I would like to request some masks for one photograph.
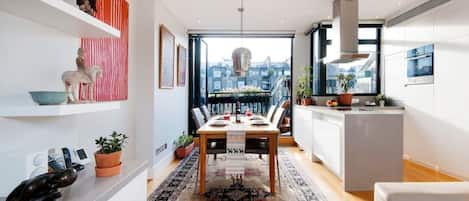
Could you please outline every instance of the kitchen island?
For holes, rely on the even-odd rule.
[[[319,161],[338,177],[342,180],[345,191],[372,191],[375,182],[398,182],[402,180],[403,168],[403,163],[402,159],[403,151],[403,107],[341,107],[331,108],[323,106],[303,106],[295,105],[293,115],[293,133],[295,140],[312,161]]]

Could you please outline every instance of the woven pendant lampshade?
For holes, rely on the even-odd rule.
[[[239,47],[234,50],[232,54],[233,66],[234,71],[237,76],[245,76],[248,69],[251,64],[251,60],[252,56],[251,51],[247,48],[243,47]],[[241,6],[242,7],[238,8],[238,12],[240,12],[241,21],[240,26],[240,32],[241,38],[243,38],[244,22],[244,2],[245,1],[241,0]]]

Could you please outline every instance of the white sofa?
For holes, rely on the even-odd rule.
[[[440,182],[436,183],[424,182],[418,183],[376,183],[375,186],[374,197],[374,201],[469,201],[469,182]]]

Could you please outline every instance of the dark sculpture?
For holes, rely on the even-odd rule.
[[[97,10],[96,4],[96,0],[77,0],[77,4],[79,7],[79,9],[83,11],[92,16],[95,16],[95,14]]]
[[[74,183],[77,178],[77,172],[71,168],[60,171],[49,173],[43,174],[31,179],[23,181],[22,183],[13,190],[7,198],[6,201],[54,201],[62,196],[61,195],[57,188],[62,188],[70,185]]]

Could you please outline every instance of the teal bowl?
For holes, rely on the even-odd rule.
[[[40,105],[57,105],[62,104],[66,102],[69,94],[68,92],[58,91],[33,91],[29,92],[31,96],[34,101],[35,102]]]

